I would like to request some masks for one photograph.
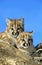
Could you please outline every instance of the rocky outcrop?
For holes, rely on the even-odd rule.
[[[11,46],[8,44],[2,42],[1,44],[0,42],[0,65],[38,65],[38,63],[35,62],[33,58],[33,56],[32,58],[29,54],[29,52],[25,53],[22,52],[18,49],[12,46]],[[39,64],[39,65],[40,65],[41,64]]]
[[[42,43],[38,43],[40,44],[37,44],[37,46],[35,46],[36,51],[33,53],[32,54],[33,59],[34,57],[34,61],[42,65]]]

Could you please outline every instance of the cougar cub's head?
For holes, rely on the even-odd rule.
[[[32,32],[22,32],[22,34],[21,32],[17,38],[17,47],[20,48],[25,48],[25,49],[29,47],[29,45],[30,47],[33,42],[32,36]]]
[[[24,19],[23,18],[21,19],[8,19],[6,20],[7,24],[7,27],[8,33],[16,38],[19,34],[20,33],[24,31]]]

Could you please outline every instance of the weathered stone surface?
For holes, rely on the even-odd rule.
[[[36,61],[35,63],[32,57],[27,54],[22,52],[15,48],[14,47],[2,42],[1,44],[0,42],[0,65],[39,65],[41,64],[37,64]]]

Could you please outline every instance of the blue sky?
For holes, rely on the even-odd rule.
[[[6,28],[6,18],[20,18],[24,17],[24,25],[25,31],[33,31],[31,30],[35,31],[33,33],[33,37],[34,43],[32,44],[36,45],[41,42],[42,42],[42,0],[0,0],[0,32],[4,31]]]

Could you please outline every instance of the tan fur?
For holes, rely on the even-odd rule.
[[[18,42],[19,43],[22,39],[26,39],[28,43],[28,41],[29,35],[31,38],[32,34],[32,33],[27,32],[23,32],[22,33],[21,32],[17,38]]]
[[[11,19],[7,19],[6,22],[7,22],[6,25],[7,23],[6,31],[5,31],[1,33],[0,34],[0,39],[6,41],[11,42],[13,38],[16,39],[19,34],[19,33],[23,31],[24,28],[23,23],[24,25],[23,20],[24,19],[13,19],[15,20]],[[21,27],[19,30],[16,28]],[[22,31],[21,29],[22,27]],[[18,35],[17,34],[18,32]]]
[[[32,43],[32,41],[30,41],[32,39],[32,33],[29,32],[23,32],[24,31],[23,21],[21,19],[18,19],[18,20],[9,20],[7,21],[7,28],[6,31],[2,32],[2,33],[0,33],[0,65],[28,65],[28,64],[33,65],[36,64],[37,65],[36,63],[34,63],[34,61],[32,61],[32,57],[27,54],[28,52],[27,53],[23,53],[26,52],[26,50],[28,50],[28,47]],[[14,47],[12,45],[11,46],[6,43],[14,43],[15,40],[16,40],[16,45],[17,45],[18,49]],[[19,25],[20,29],[17,29]],[[20,33],[17,35],[18,32]],[[23,45],[24,43],[25,45]],[[22,53],[21,51],[23,51]],[[22,32],[21,29],[22,29]],[[31,62],[28,61],[31,61]],[[29,41],[29,42],[28,42]],[[31,63],[32,62],[32,63]],[[34,63],[34,64],[33,64]]]
[[[21,32],[17,38],[16,44],[19,50],[20,49],[22,50],[20,51],[26,52],[24,51],[29,49],[27,48],[33,43],[32,39],[33,41],[32,36],[32,31],[31,33],[29,32]]]

